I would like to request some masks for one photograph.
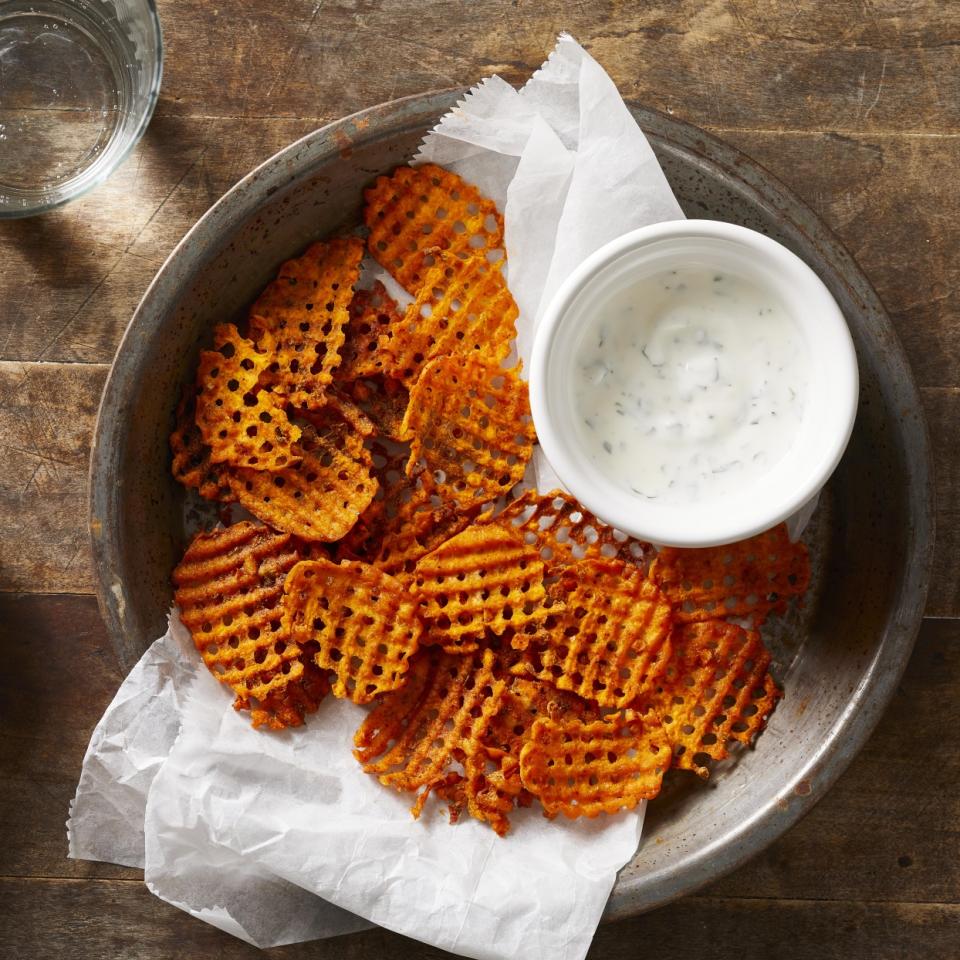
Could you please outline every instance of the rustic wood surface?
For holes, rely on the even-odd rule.
[[[121,679],[96,609],[85,530],[87,456],[99,394],[127,321],[150,279],[184,232],[239,177],[280,148],[330,119],[396,96],[473,81],[494,72],[519,83],[540,63],[558,31],[568,29],[602,62],[626,96],[705,127],[761,162],[815,208],[859,260],[893,317],[923,393],[937,462],[938,531],[935,573],[924,629],[898,695],[868,746],[821,804],[767,852],[700,894],[640,918],[601,927],[592,957],[954,958],[960,955],[960,753],[955,743],[960,713],[960,293],[960,4],[931,0],[663,0],[656,2],[477,0],[470,2],[259,0],[159,0],[166,44],[164,84],[157,113],[143,141],[112,180],[88,196],[43,218],[0,224],[0,650],[0,957],[254,957],[253,949],[151,897],[133,869],[66,860],[63,824],[89,734]],[[269,953],[284,958],[437,957],[439,951],[379,931]]]

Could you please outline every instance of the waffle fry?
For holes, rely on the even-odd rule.
[[[376,492],[377,484],[370,474],[371,459],[360,436],[344,421],[332,415],[322,432],[315,427],[305,427],[300,443],[303,459],[296,465],[272,473],[235,468],[228,473],[228,482],[235,498],[250,513],[279,530],[295,534],[305,540],[331,542],[338,540],[349,532]]]
[[[533,550],[525,546],[519,536],[508,529],[494,525],[475,525],[467,528],[422,558],[415,567],[410,588],[419,605],[420,614],[431,629],[425,642],[438,644],[451,653],[476,651],[487,630],[498,637],[507,632],[526,638],[539,631],[550,609],[543,581],[544,568]]]
[[[466,809],[477,820],[488,823],[500,837],[505,836],[510,829],[509,814],[517,806],[528,806],[532,799],[521,783],[518,759],[502,752],[489,750],[481,747],[469,754],[463,762],[464,774],[435,788],[434,793],[449,804],[452,822],[456,822],[462,809]]]
[[[466,527],[473,512],[460,510],[455,504],[443,502],[437,494],[437,488],[429,474],[423,472],[409,478],[404,471],[408,456],[406,449],[392,445],[388,446],[374,442],[370,448],[379,485],[378,495],[360,517],[356,525],[338,545],[337,556],[341,559],[360,559],[396,576],[409,575],[420,558]]]
[[[425,267],[431,265],[430,250],[437,249],[456,254],[484,256],[491,263],[504,258],[503,220],[494,204],[461,178],[433,164],[426,164],[415,168],[400,166],[389,176],[381,176],[365,193],[364,219],[369,231],[368,247],[372,256],[387,269],[404,288],[412,293],[424,285]]]
[[[652,549],[650,545],[634,539],[597,519],[566,493],[557,490],[545,495],[538,494],[536,490],[528,490],[510,504],[492,521],[510,525],[522,533],[527,544],[535,547],[550,570],[557,570],[583,559],[618,559],[643,567]]]
[[[486,746],[518,758],[523,744],[528,740],[533,723],[542,716],[557,721],[570,718],[596,719],[599,715],[595,707],[574,694],[540,681],[513,676],[509,681],[504,693],[501,709],[492,719],[485,741]]]
[[[364,564],[346,562],[340,565],[325,559],[299,562],[288,575],[284,590],[284,627],[293,641],[303,646],[311,642],[318,647],[312,658],[316,667],[336,675],[331,687],[334,695],[361,704],[371,702],[377,695],[397,689],[404,681],[411,656],[416,652],[423,629],[415,604],[399,582],[388,575]]]
[[[363,412],[373,425],[373,431],[376,436],[397,441],[402,440],[402,424],[409,402],[409,390],[398,380],[383,376],[373,376],[346,382],[338,382],[338,393],[350,399]]]
[[[429,790],[442,784],[451,764],[466,757],[475,751],[493,716],[499,708],[505,682],[493,675],[493,652],[487,651],[471,656],[452,656],[435,649],[422,652],[411,665],[408,684],[395,693],[384,696],[364,721],[355,736],[355,754],[366,772],[376,774],[382,784],[406,791]]]
[[[205,443],[195,420],[196,392],[193,383],[185,385],[176,413],[176,424],[169,440],[172,454],[172,472],[175,479],[186,487],[198,489],[199,495],[209,500],[224,501],[232,500],[232,494],[225,476],[226,468],[222,465],[212,463],[210,447]]]
[[[663,548],[651,566],[651,575],[675,606],[677,622],[692,622],[732,616],[752,619],[758,627],[771,612],[781,612],[790,598],[805,593],[810,582],[810,567],[807,547],[801,542],[791,543],[784,523],[751,539],[726,546],[700,549]]]
[[[349,321],[345,329],[345,337],[341,352],[341,361],[334,374],[336,380],[349,381],[382,373],[383,358],[380,349],[380,336],[390,332],[403,319],[403,314],[382,283],[377,281],[372,288],[356,290],[349,306]]]
[[[260,379],[271,362],[269,346],[258,349],[253,342],[241,337],[233,324],[224,324],[214,328],[214,350],[201,352],[197,375],[196,421],[204,443],[210,447],[210,460],[259,471],[273,471],[298,463],[301,458],[295,445],[301,430],[287,419],[284,399],[260,387]]]
[[[709,776],[708,758],[720,761],[728,756],[726,744],[732,739],[749,745],[764,727],[781,694],[768,670],[771,657],[758,633],[721,620],[693,622],[676,628],[672,656],[659,682],[652,703],[674,748],[674,766],[695,772],[704,779]]]
[[[281,624],[281,600],[285,576],[300,559],[288,536],[248,522],[243,522],[196,536],[172,575],[176,599],[182,619],[209,670],[236,693],[235,708],[253,710],[255,723],[279,727],[300,725],[306,712],[314,711],[326,688],[300,661],[301,649],[290,639]]]
[[[433,358],[449,354],[464,354],[496,367],[509,355],[511,342],[516,334],[515,326],[518,310],[502,276],[500,264],[491,264],[484,258],[475,256],[464,259],[448,253],[436,253],[434,264],[425,270],[423,284],[400,322],[390,324],[379,337],[379,371],[401,380],[410,387],[415,383],[425,365]]]
[[[283,263],[276,278],[251,307],[251,336],[258,341],[270,332],[276,339],[274,361],[271,371],[273,385],[297,407],[315,409],[323,406],[325,392],[339,363],[349,317],[348,307],[352,299],[363,251],[363,241],[356,237],[341,236],[324,243],[315,243],[300,257]]]
[[[665,669],[670,653],[671,607],[654,584],[647,580],[637,568],[621,561],[585,560],[570,568],[560,592],[565,604],[559,623],[544,642],[538,638],[529,647],[528,654],[513,670],[520,675],[530,675],[605,707],[622,708],[633,702]],[[526,650],[526,637],[514,638],[514,646]]]
[[[560,721],[542,717],[533,724],[530,741],[523,747],[520,756],[520,773],[523,786],[540,799],[546,815],[551,818],[561,812],[570,819],[632,809],[642,800],[651,799],[659,793],[664,773],[670,764],[670,746],[666,735],[653,716],[642,717],[633,711],[626,711],[601,720],[585,722],[575,719]]]
[[[448,498],[463,506],[494,501],[522,480],[536,437],[531,417],[526,383],[520,380],[515,370],[504,370],[461,356],[438,357],[428,364],[411,392],[410,402],[403,424],[403,435],[410,438],[411,452],[406,471],[411,475],[422,464],[429,470],[443,475],[443,486]]]

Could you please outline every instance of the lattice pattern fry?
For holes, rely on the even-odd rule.
[[[355,754],[366,772],[376,774],[382,783],[400,790],[431,789],[441,784],[451,764],[468,756],[481,740],[493,715],[498,711],[505,681],[493,677],[493,652],[487,651],[471,656],[449,655],[433,649],[422,652],[410,668],[410,692],[403,688],[393,694],[385,695],[364,721],[355,736]]]
[[[295,534],[305,540],[330,542],[337,541],[350,531],[376,493],[377,484],[370,472],[371,461],[362,439],[345,421],[332,417],[323,433],[312,427],[304,427],[300,443],[303,459],[296,465],[271,473],[234,468],[228,473],[228,482],[235,498],[250,513],[277,529]],[[321,423],[316,415],[313,422]]]
[[[437,253],[434,265],[427,269],[422,286],[400,322],[390,324],[379,337],[378,371],[399,379],[412,387],[426,364],[433,358],[448,354],[464,354],[496,367],[509,355],[511,342],[516,334],[515,326],[518,310],[501,272],[501,264],[491,264],[482,257],[460,258],[451,254]]]
[[[349,321],[345,330],[345,337],[341,352],[341,361],[334,374],[334,378],[339,381],[350,381],[383,373],[383,358],[380,347],[380,335],[387,334],[403,319],[403,313],[381,282],[377,281],[372,288],[356,290],[349,306]]]
[[[210,449],[210,460],[258,471],[274,471],[299,463],[300,457],[296,444],[301,434],[300,428],[288,421],[283,398],[260,386],[260,380],[270,363],[272,354],[241,336],[233,324],[223,324],[216,327],[214,333],[214,351],[201,351],[197,374],[196,422],[204,442]]]
[[[529,639],[530,633],[537,634],[550,611],[543,581],[544,568],[533,550],[525,546],[517,533],[495,525],[478,525],[467,528],[422,558],[415,567],[410,588],[431,631],[424,642],[441,644],[448,653],[474,651],[488,630],[498,637],[508,633]]]
[[[751,539],[724,546],[699,549],[662,548],[652,565],[650,573],[676,607],[676,617],[679,622],[692,622],[732,616],[752,619],[755,626],[759,626],[770,612],[781,612],[790,598],[805,593],[810,582],[810,566],[807,548],[802,542],[791,543],[784,523]]]
[[[358,277],[363,250],[363,240],[352,236],[338,236],[327,242],[314,244],[300,257],[283,263],[276,279],[264,291],[250,309],[252,337],[257,340],[269,332],[277,339],[271,373],[276,389],[288,397],[294,406],[315,409],[323,406],[325,392],[341,359],[340,354],[349,320],[349,306]]]
[[[407,450],[396,445],[388,446],[375,442],[370,446],[379,487],[377,496],[360,517],[356,525],[339,543],[337,554],[340,559],[360,559],[396,576],[409,575],[420,558],[466,527],[475,511],[462,510],[452,503],[441,501],[433,478],[425,472],[409,477],[403,472],[408,456]]]
[[[361,704],[371,702],[377,695],[397,689],[404,682],[411,656],[417,651],[423,628],[414,603],[402,585],[392,577],[365,564],[346,562],[339,565],[325,559],[299,562],[288,575],[284,591],[284,625],[290,637],[300,645],[316,644],[316,652],[311,656],[316,666],[335,675],[332,687],[333,695]]]
[[[660,676],[669,660],[672,609],[660,591],[634,566],[620,561],[582,560],[567,571],[561,584],[566,611],[559,617],[559,627],[551,632],[545,641],[536,640],[529,648],[528,655],[514,670],[521,673],[528,673],[605,707],[622,708],[630,704]]]
[[[172,455],[172,472],[175,479],[185,486],[197,489],[200,495],[208,500],[225,501],[232,499],[232,494],[225,476],[226,468],[221,464],[213,464],[210,447],[205,444],[195,419],[196,401],[196,390],[192,383],[186,385],[177,408],[175,427],[170,436],[170,444]]]
[[[389,176],[381,176],[365,193],[365,222],[370,231],[368,245],[371,255],[388,270],[405,289],[413,293],[424,284],[425,268],[431,265],[430,251],[437,248],[455,254],[481,255],[492,263],[504,258],[503,221],[493,202],[482,196],[477,189],[452,173],[430,163],[414,168],[401,165]]]
[[[556,721],[549,718],[538,719],[533,725],[529,742],[523,747],[520,757],[520,772],[523,786],[540,799],[548,818],[562,813],[570,819],[632,809],[642,800],[651,799],[659,793],[664,775],[670,764],[670,743],[654,716],[643,717],[631,710],[600,720],[585,722],[575,719]]]
[[[551,571],[574,563],[582,559],[618,559],[643,567],[653,551],[649,544],[636,540],[600,521],[567,494],[557,489],[543,496],[535,490],[528,490],[508,505],[492,522],[508,524],[522,532],[526,543],[537,548],[541,557]]]
[[[522,479],[536,439],[530,411],[527,387],[514,370],[503,370],[460,355],[436,358],[426,366],[413,389],[403,425],[404,436],[410,439],[411,453],[406,472],[413,474],[422,463],[429,470],[441,475],[446,497],[462,505],[491,502],[506,493]]]
[[[402,440],[402,426],[409,402],[409,391],[401,381],[382,376],[374,376],[345,382],[337,381],[337,392],[353,401],[372,422],[376,436],[397,441]]]
[[[661,719],[665,731],[674,746],[674,765],[695,772],[704,779],[709,776],[708,759],[721,760],[728,756],[726,745],[730,739],[749,744],[763,729],[781,694],[768,669],[771,659],[759,633],[721,620],[709,620],[678,626],[674,634],[672,656],[650,700]]]
[[[303,722],[303,714],[315,709],[325,690],[309,674],[305,676],[300,649],[289,637],[282,626],[281,603],[284,579],[299,559],[290,537],[246,521],[196,536],[172,576],[182,621],[189,630],[205,664],[217,678],[235,692],[237,709],[255,709],[254,721],[275,726],[295,726]]]

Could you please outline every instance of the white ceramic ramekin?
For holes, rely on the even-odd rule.
[[[569,492],[597,517],[624,532],[658,544],[686,547],[722,545],[752,536],[791,516],[819,492],[838,464],[849,439],[856,414],[859,382],[855,351],[844,317],[825,285],[801,259],[769,237],[744,227],[715,221],[687,220],[655,224],[621,236],[587,258],[554,294],[536,329],[529,378],[532,412],[540,444],[549,463]],[[592,464],[578,443],[571,384],[578,330],[586,317],[648,269],[671,269],[694,261],[712,268],[735,272],[776,296],[789,311],[806,341],[811,365],[805,409],[793,447],[767,473],[734,494],[691,504],[661,504],[635,497]]]

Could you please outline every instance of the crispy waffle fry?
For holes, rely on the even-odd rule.
[[[664,773],[670,764],[670,746],[666,735],[653,716],[642,717],[633,711],[626,711],[601,720],[585,722],[575,719],[560,721],[542,717],[533,724],[530,741],[523,747],[519,758],[522,784],[542,802],[546,816],[553,818],[560,812],[570,819],[634,808],[641,800],[653,798],[659,793]]]
[[[389,575],[361,563],[315,560],[299,562],[288,575],[284,590],[284,626],[292,640],[302,645],[313,643],[318,646],[312,658],[316,666],[335,675],[332,690],[335,696],[363,704],[380,694],[397,689],[404,681],[410,658],[417,649],[423,628],[414,603],[402,585]]]
[[[543,581],[544,568],[535,551],[525,546],[519,535],[506,528],[495,525],[475,525],[467,528],[419,560],[415,568],[410,589],[418,601],[420,613],[431,630],[425,643],[437,643],[450,653],[475,651],[487,630],[500,637],[506,632],[529,640],[530,633],[537,634],[550,611]]]
[[[358,237],[341,236],[324,243],[313,244],[301,257],[286,262],[281,267],[277,277],[251,307],[251,336],[259,341],[269,330],[276,338],[274,363],[271,369],[272,379],[278,390],[289,397],[294,406],[313,409],[323,405],[325,391],[338,364],[349,318],[348,308],[359,273],[364,244]]]
[[[392,324],[380,335],[378,354],[379,372],[401,379],[410,387],[415,383],[426,363],[435,357],[450,354],[465,354],[496,367],[509,355],[511,342],[516,334],[515,326],[518,310],[502,276],[500,264],[491,264],[482,257],[460,258],[451,254],[437,253],[434,265],[426,269],[423,284],[401,322]]]
[[[389,177],[383,175],[365,193],[365,222],[370,231],[368,245],[371,255],[388,270],[403,287],[412,293],[424,284],[424,266],[430,264],[430,250],[437,249],[485,257],[490,262],[497,262],[504,257],[503,221],[494,204],[461,178],[433,164],[416,167],[399,166]]]
[[[210,447],[205,443],[195,420],[196,400],[195,386],[191,383],[184,387],[181,400],[177,407],[175,428],[170,437],[172,456],[172,472],[175,479],[185,486],[197,489],[200,495],[208,500],[225,501],[232,499],[232,494],[226,478],[224,465],[212,463]]]
[[[355,754],[366,772],[376,774],[382,783],[400,790],[414,791],[434,788],[442,783],[452,763],[462,760],[474,751],[500,704],[505,681],[494,678],[492,650],[470,656],[454,656],[434,650],[422,652],[411,665],[408,684],[395,693],[385,695],[364,721],[355,736]]]
[[[634,539],[600,521],[564,492],[557,490],[542,496],[535,490],[528,490],[493,518],[493,522],[510,525],[522,532],[526,543],[535,547],[550,570],[555,570],[583,559],[619,559],[642,567],[651,551],[650,545]]]
[[[228,482],[237,501],[252,514],[277,529],[292,533],[308,541],[336,541],[349,532],[376,492],[377,484],[370,474],[371,461],[361,437],[344,421],[331,415],[326,428],[304,427],[300,443],[303,459],[296,465],[272,473],[235,468],[228,473]],[[314,417],[316,423],[322,423],[319,417]]]
[[[582,560],[568,570],[561,584],[566,611],[559,616],[559,624],[544,641],[538,638],[530,647],[528,656],[513,669],[517,672],[530,674],[605,707],[622,708],[633,702],[665,669],[670,653],[671,607],[658,589],[634,566],[621,561]],[[515,648],[526,644],[526,636],[514,639]]]
[[[596,719],[599,715],[595,707],[574,694],[535,680],[512,676],[504,692],[501,709],[492,719],[485,741],[487,746],[519,758],[520,750],[528,738],[533,724],[540,717],[546,717],[556,721],[574,717],[581,719]]]
[[[436,358],[427,365],[413,389],[403,425],[403,434],[411,439],[411,453],[406,473],[413,474],[422,462],[431,472],[443,474],[443,485],[449,497],[462,506],[493,501],[510,490],[523,477],[536,437],[531,417],[527,387],[514,370],[504,370],[460,355]]]
[[[437,796],[449,803],[451,814],[451,822],[456,822],[462,809],[466,808],[475,819],[488,823],[500,837],[505,836],[510,828],[508,816],[516,805],[528,806],[531,800],[530,794],[524,790],[520,778],[518,759],[502,752],[478,747],[463,760],[464,775],[451,778],[451,782],[442,784],[433,790]]]
[[[402,425],[409,401],[409,390],[399,381],[385,376],[374,376],[342,383],[338,383],[337,393],[352,400],[372,423],[374,435],[398,441],[402,439]]]
[[[282,398],[260,387],[260,379],[272,359],[268,348],[257,348],[251,340],[241,337],[233,324],[222,324],[214,330],[214,350],[201,352],[197,375],[196,421],[204,443],[211,448],[210,460],[256,470],[278,470],[299,462],[300,457],[295,445],[300,436],[300,429],[288,420]]]
[[[721,620],[709,620],[676,627],[673,642],[673,653],[652,702],[674,747],[674,765],[695,772],[703,778],[709,777],[708,758],[720,760],[727,756],[726,742],[731,739],[749,744],[764,727],[781,694],[768,670],[771,657],[758,633]]]
[[[326,688],[320,679],[303,668],[300,648],[290,640],[281,623],[281,602],[284,578],[299,559],[290,537],[246,521],[196,536],[173,573],[175,600],[205,664],[218,679],[235,691],[237,709],[255,709],[254,722],[278,727],[300,725],[304,714],[315,709]]]
[[[676,618],[680,623],[732,616],[753,619],[754,625],[759,626],[770,612],[782,612],[789,598],[804,594],[811,578],[807,547],[801,542],[791,543],[784,523],[751,539],[726,546],[698,549],[663,548],[651,566],[651,575],[676,608]]]
[[[318,430],[322,431],[326,429],[331,419],[331,414],[347,423],[361,438],[368,438],[376,435],[376,427],[372,421],[361,408],[348,397],[336,389],[330,389],[326,395],[323,409],[311,411],[307,410],[301,411],[303,417],[316,426]]]
[[[454,504],[442,502],[436,492],[436,486],[429,474],[423,473],[408,478],[404,471],[408,455],[405,449],[395,445],[387,446],[374,442],[371,449],[379,489],[376,498],[363,513],[355,526],[338,545],[337,556],[342,559],[358,559],[373,564],[388,573],[398,576],[411,574],[417,560],[465,528],[470,521],[473,511],[460,509]]]
[[[382,283],[377,281],[372,288],[356,290],[349,306],[349,321],[345,331],[345,338],[341,351],[341,361],[334,374],[336,380],[347,381],[382,373],[382,356],[380,352],[380,336],[388,333],[403,319],[403,314]]]

